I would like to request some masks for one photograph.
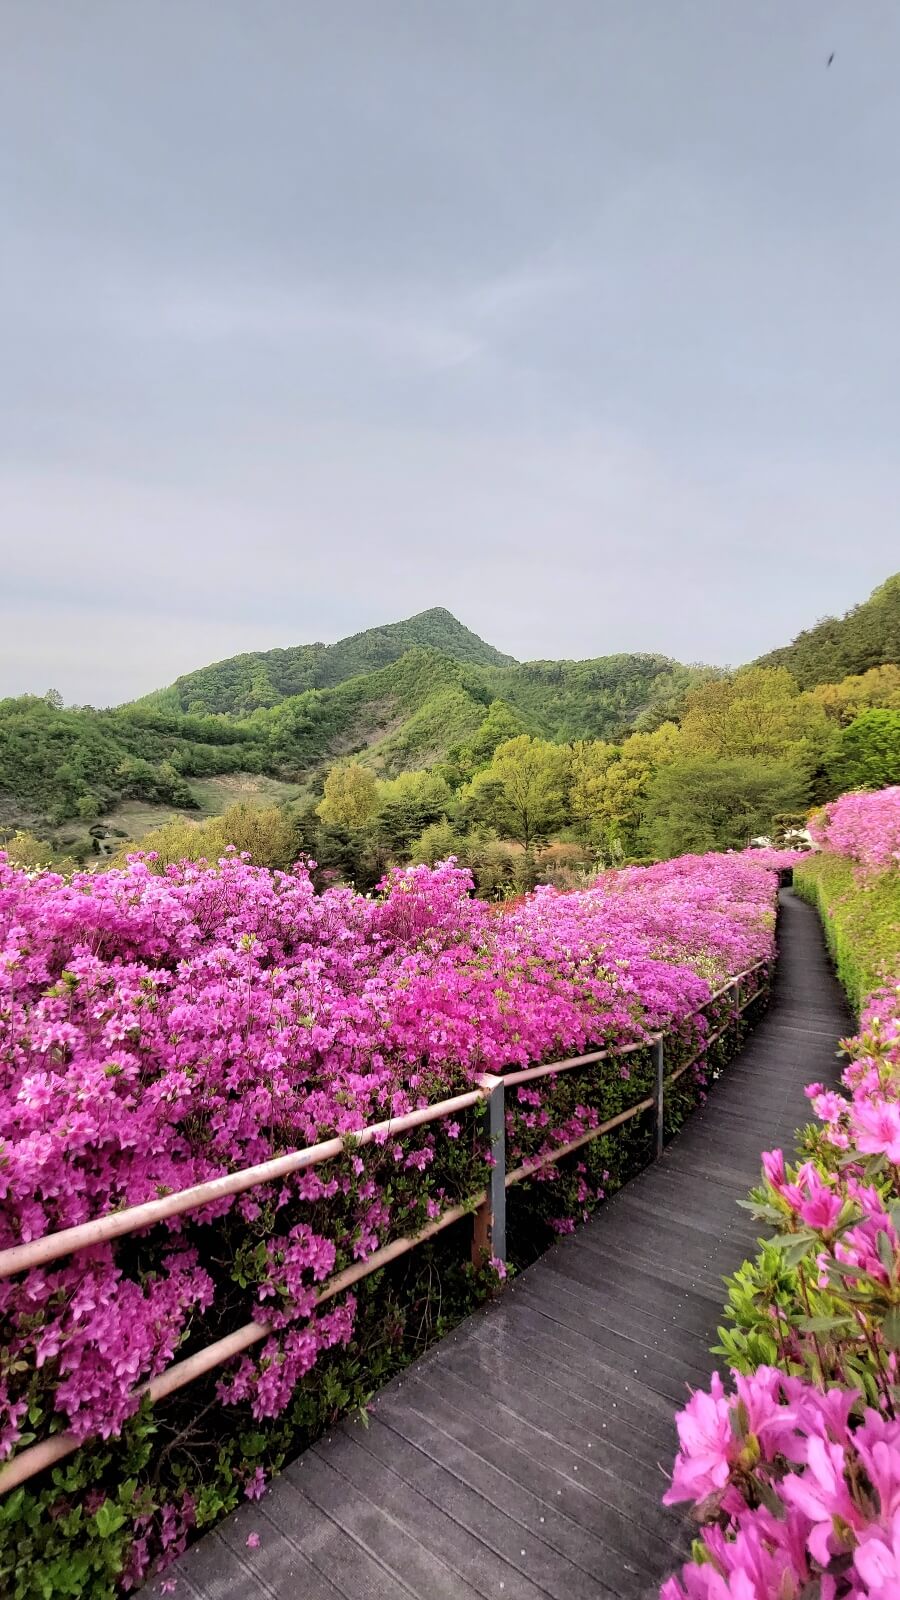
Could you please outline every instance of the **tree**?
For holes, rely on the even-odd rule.
[[[463,793],[463,811],[468,820],[489,825],[521,843],[526,849],[565,820],[570,763],[569,748],[521,734],[497,747],[490,765],[477,775]]]
[[[590,837],[608,853],[617,856],[634,854],[637,848],[651,783],[659,767],[674,760],[680,747],[680,732],[673,723],[666,723],[652,732],[633,734],[617,751],[601,746],[574,753],[573,808],[587,825]]]
[[[427,825],[416,839],[411,842],[409,853],[411,862],[415,864],[422,863],[431,866],[452,856],[461,857],[464,838],[445,817],[444,819]]]
[[[809,799],[809,780],[789,762],[776,763],[749,759],[703,756],[680,759],[659,768],[649,787],[644,835],[654,854],[665,858],[685,853],[744,848],[752,837],[770,833],[774,817],[803,810]]]
[[[900,783],[900,710],[882,708],[867,710],[842,730],[838,749],[828,767],[828,775],[833,792],[862,787],[876,789]]]
[[[403,852],[412,840],[431,824],[437,824],[453,807],[453,797],[444,776],[429,770],[421,770],[402,774],[397,779],[377,783],[377,819],[379,830],[389,849],[394,852]]]
[[[517,712],[504,701],[495,699],[490,705],[487,715],[472,738],[452,753],[463,773],[471,774],[489,763],[499,745],[525,732],[525,725]]]
[[[823,683],[808,692],[808,698],[820,706],[831,720],[847,725],[865,711],[874,708],[900,709],[900,665],[886,664],[869,669],[863,674],[849,676],[836,683]]]
[[[603,740],[583,741],[574,742],[572,750],[571,780],[569,797],[573,816],[581,822],[590,824],[598,814],[610,767],[621,758],[621,750],[616,746]]]
[[[733,759],[750,758],[779,762],[785,760],[795,762],[811,770],[820,762],[834,740],[824,709],[810,697],[800,695],[791,674],[783,668],[751,667],[722,680],[708,682],[688,696],[681,726],[685,754]]]
[[[254,864],[276,870],[287,870],[301,853],[297,822],[281,807],[260,807],[240,801],[220,815],[197,821],[175,817],[161,827],[146,834],[138,845],[131,841],[121,847],[115,859],[117,864],[123,864],[128,855],[137,849],[154,854],[153,869],[161,874],[167,866],[184,860],[217,863],[230,845],[240,853],[247,852]]]
[[[352,762],[331,767],[324,784],[324,797],[316,809],[320,818],[327,823],[350,829],[362,828],[374,818],[378,807],[378,786],[374,774],[360,764]]]

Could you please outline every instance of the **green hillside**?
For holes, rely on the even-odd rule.
[[[823,683],[834,683],[850,675],[861,674],[872,668],[900,661],[900,573],[896,573],[880,585],[865,602],[854,607],[841,618],[825,618],[813,627],[798,634],[792,643],[772,651],[759,659],[758,665],[787,668],[802,689],[809,689]]]
[[[55,696],[0,700],[0,829],[31,828],[61,851],[92,845],[88,830],[103,823],[137,836],[176,809],[208,814],[232,802],[283,796],[292,805],[315,805],[328,767],[351,756],[382,780],[438,765],[456,788],[489,763],[497,746],[524,733],[558,745],[600,740],[619,746],[633,733],[649,738],[661,724],[681,721],[686,696],[723,675],[714,668],[689,667],[657,654],[616,654],[583,661],[516,662],[470,632],[447,611],[438,609],[328,645],[316,644],[234,657],[192,673],[144,700],[112,709],[64,708]],[[802,688],[830,684],[815,715],[830,718],[842,751],[830,751],[829,762],[852,758],[853,773],[883,772],[881,720],[897,711],[894,684],[848,677],[900,660],[900,574],[841,619],[824,621],[763,659],[763,666],[787,667]]]
[[[317,784],[332,761],[353,755],[384,777],[437,764],[461,747],[493,749],[500,726],[506,737],[524,731],[555,740],[622,736],[642,716],[664,707],[702,674],[661,657],[620,655],[584,662],[483,665],[459,660],[432,648],[413,647],[377,669],[352,676],[329,687],[308,689],[241,716],[178,711],[172,704],[173,691],[116,709],[66,708],[32,695],[0,702],[0,825],[58,828],[70,818],[92,823],[128,801],[188,809],[198,801],[195,781],[235,773],[266,775],[295,784]],[[457,648],[472,647],[502,663],[508,660],[456,624],[449,636]],[[328,671],[337,671],[351,656],[334,656]]]
[[[183,712],[222,714],[243,716],[309,690],[331,688],[361,674],[373,672],[397,660],[412,648],[430,649],[457,662],[486,666],[505,666],[513,660],[479,638],[443,608],[433,608],[405,620],[364,631],[329,645],[319,643],[233,656],[181,677],[170,687],[150,695],[140,703]]]

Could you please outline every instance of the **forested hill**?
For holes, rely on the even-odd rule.
[[[436,607],[402,621],[372,628],[327,645],[321,642],[235,656],[180,677],[171,687],[155,692],[137,703],[171,711],[242,716],[251,712],[272,707],[284,699],[312,689],[326,689],[388,665],[416,647],[433,650],[459,663],[482,666],[505,666],[513,664],[513,658],[497,650],[468,629],[444,608]]]
[[[886,580],[865,602],[854,607],[841,618],[827,618],[799,634],[791,644],[771,651],[755,664],[762,666],[787,668],[801,689],[810,689],[825,683],[833,683],[851,675],[859,675],[871,669],[900,661],[900,572]]]
[[[702,754],[711,749],[708,726],[728,719],[719,705],[752,692],[778,700],[790,725],[781,744],[815,751],[819,768],[828,742],[818,724],[827,717],[841,745],[841,782],[869,781],[896,760],[900,649],[900,580],[897,574],[843,619],[821,622],[761,664],[789,670],[760,675],[683,665],[662,655],[625,653],[585,660],[517,662],[485,642],[441,608],[340,641],[237,656],[193,673],[140,702],[108,710],[64,706],[56,694],[0,701],[0,831],[24,826],[74,849],[100,820],[111,817],[134,838],[174,807],[219,812],[239,793],[260,793],[291,805],[315,802],[330,767],[350,760],[383,784],[423,769],[441,768],[442,780],[460,788],[489,767],[498,748],[523,736],[573,750],[583,741],[601,742],[594,754],[601,765],[626,749],[663,748],[675,723],[688,729],[703,721]],[[719,738],[719,747],[738,758],[748,752]],[[811,718],[819,730],[814,737],[796,734]],[[625,784],[629,765],[623,757],[614,774]]]

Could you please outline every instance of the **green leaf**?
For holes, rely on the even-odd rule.
[[[126,1521],[126,1515],[120,1508],[107,1500],[98,1509],[94,1517],[99,1535],[105,1539],[120,1529]]]
[[[895,1351],[900,1350],[900,1306],[893,1306],[885,1317],[881,1327],[883,1339],[888,1348]]]
[[[792,1243],[784,1248],[782,1253],[785,1264],[791,1267],[797,1266],[810,1255],[816,1244],[815,1238],[796,1236]]]
[[[801,1331],[811,1333],[828,1333],[838,1330],[852,1330],[855,1325],[851,1319],[846,1317],[821,1315],[817,1316],[803,1317],[797,1319],[797,1326]]]
[[[883,1230],[879,1230],[876,1239],[878,1254],[882,1265],[890,1276],[893,1271],[895,1263],[895,1253],[889,1237]]]

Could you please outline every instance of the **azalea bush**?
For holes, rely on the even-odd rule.
[[[698,1058],[669,1099],[670,1130],[688,1113],[730,1047],[705,1041],[730,1019],[733,997],[715,995],[726,978],[772,956],[775,877],[741,856],[699,857],[608,874],[580,894],[541,889],[504,913],[473,898],[471,878],[453,862],[393,872],[373,899],[339,888],[315,894],[308,864],[273,874],[231,854],[220,862],[159,866],[139,857],[104,875],[27,874],[0,857],[0,1248],[21,1243],[340,1134],[343,1154],[278,1181],[0,1283],[0,1459],[64,1428],[84,1445],[72,1459],[0,1502],[0,1577],[14,1596],[111,1593],[116,1581],[132,1587],[189,1536],[260,1486],[291,1449],[355,1403],[497,1281],[490,1260],[468,1265],[465,1239],[415,1251],[416,1266],[394,1268],[318,1305],[334,1274],[485,1192],[489,1157],[476,1111],[358,1146],[353,1133],[470,1088],[479,1075],[666,1035],[670,1066]],[[511,1235],[526,1257],[548,1228],[564,1232],[648,1155],[653,1125],[644,1116],[557,1166],[547,1157],[648,1092],[651,1052],[641,1048],[600,1065],[508,1091],[508,1165],[529,1164],[534,1174],[511,1195]],[[254,1318],[270,1330],[258,1347],[161,1409],[140,1400],[137,1387],[173,1362]]]
[[[715,1374],[709,1393],[696,1392],[677,1420],[680,1449],[666,1503],[691,1502],[701,1530],[692,1561],[663,1588],[664,1600],[713,1600],[733,1594],[743,1600],[893,1600],[900,1592],[900,873],[890,864],[895,844],[896,790],[880,795],[850,795],[835,803],[816,832],[825,852],[802,869],[816,884],[841,882],[843,895],[824,902],[825,913],[841,921],[853,997],[859,972],[876,973],[879,986],[863,1004],[858,1033],[843,1046],[847,1059],[840,1092],[813,1083],[806,1089],[816,1121],[801,1134],[800,1161],[791,1167],[778,1150],[763,1154],[763,1182],[746,1204],[770,1234],[767,1244],[730,1280],[727,1313],[717,1352],[732,1368],[729,1388]],[[854,900],[870,906],[873,892],[894,907],[891,923],[853,915]]]
[[[809,851],[796,849],[765,847],[749,847],[742,852],[743,857],[769,869],[780,872],[792,871],[809,858]]]
[[[811,836],[820,847],[859,863],[861,867],[874,871],[896,866],[900,859],[900,786],[891,786],[875,791],[856,791],[845,793],[814,816],[808,825]]]

